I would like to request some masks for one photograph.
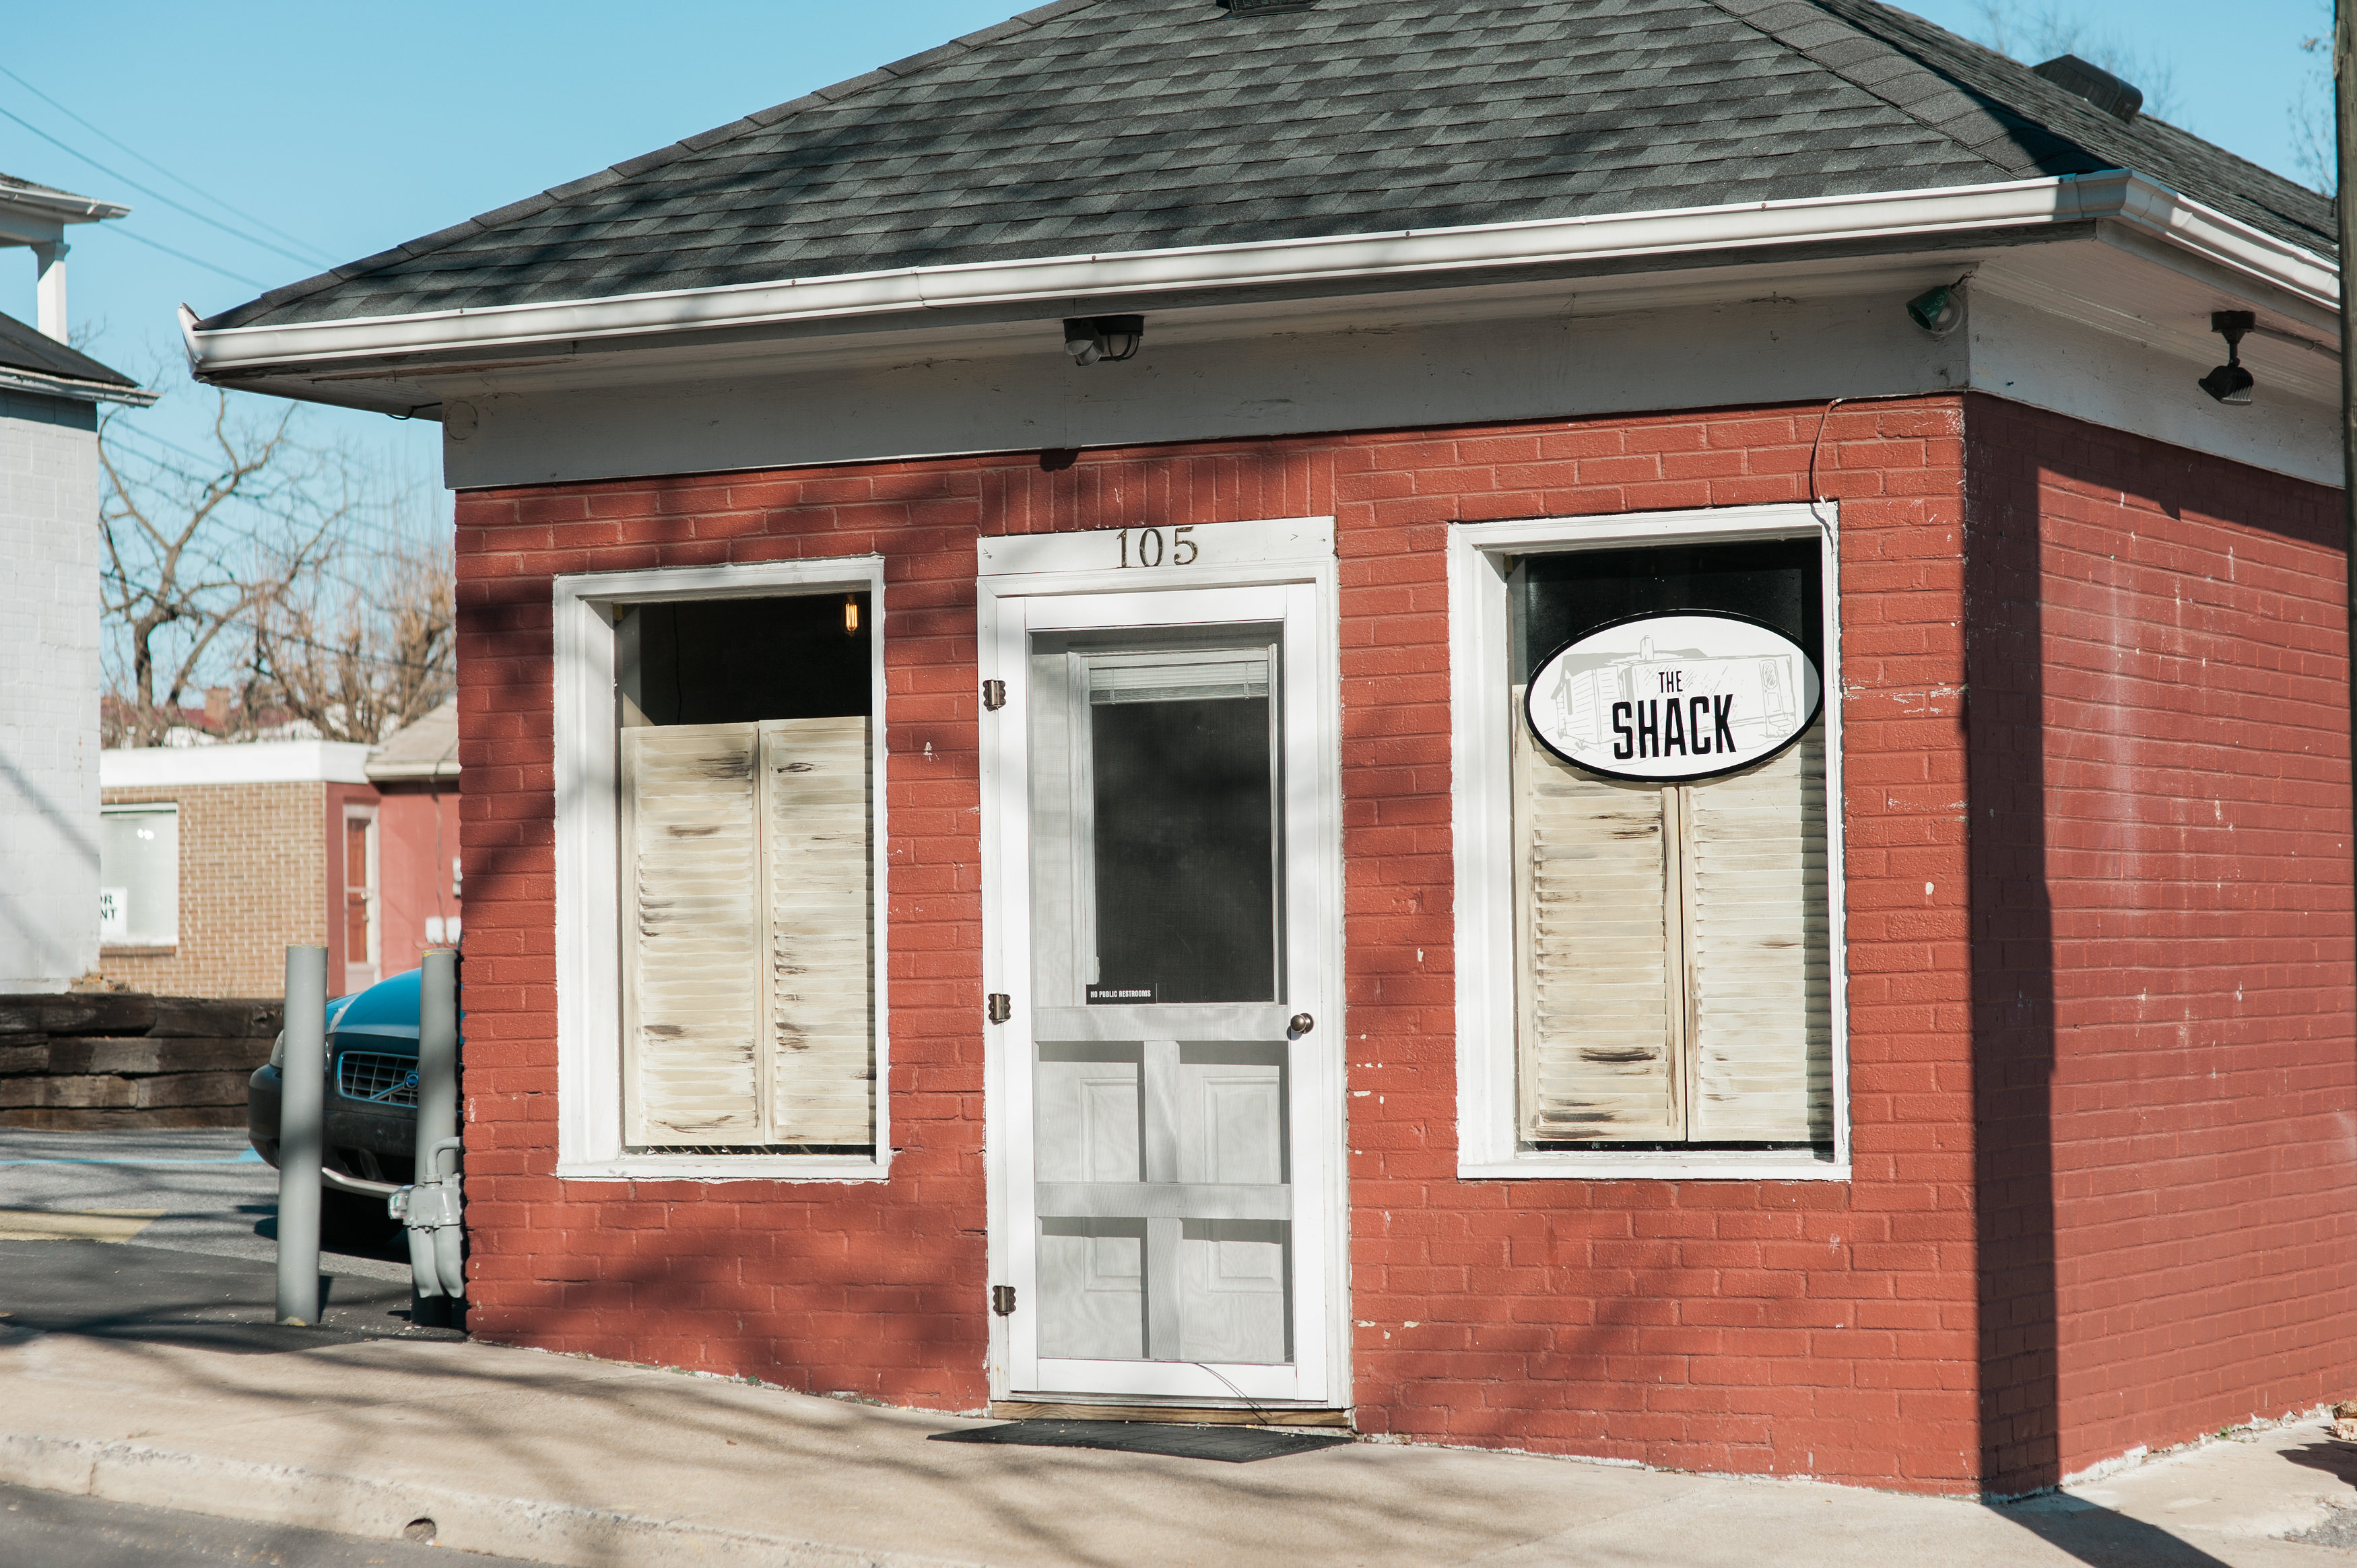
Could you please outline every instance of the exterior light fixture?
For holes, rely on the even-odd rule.
[[[1104,361],[1118,362],[1133,358],[1142,342],[1144,321],[1142,315],[1123,315],[1064,319],[1064,349],[1081,366]]]
[[[1936,339],[1947,338],[1964,320],[1964,299],[1961,292],[1965,279],[1960,278],[1954,283],[1932,288],[1907,302],[1906,311],[1916,325]]]
[[[2212,314],[2211,329],[2224,338],[2230,349],[2227,362],[2213,369],[2196,383],[2215,401],[2229,406],[2249,406],[2255,378],[2239,362],[2239,344],[2243,337],[2255,327],[2255,313],[2247,311],[2216,311]]]

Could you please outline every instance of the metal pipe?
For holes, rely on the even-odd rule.
[[[443,1183],[444,1149],[456,1149],[458,1136],[458,1009],[457,953],[447,949],[425,951],[422,960],[417,1106],[414,1184],[423,1190]],[[457,1266],[459,1232],[453,1223],[434,1230],[412,1227],[408,1232],[413,1264],[414,1307],[437,1297],[463,1295],[463,1277]],[[448,1159],[455,1178],[456,1155]]]
[[[282,1068],[277,1230],[276,1318],[289,1326],[315,1325],[320,1316],[319,1234],[326,1058],[325,1026],[328,953],[323,946],[288,946],[285,957],[285,1050]]]
[[[2353,351],[2352,322],[2357,322],[2357,277],[2352,277],[2351,260],[2357,252],[2357,207],[2352,207],[2352,172],[2357,172],[2357,39],[2352,34],[2352,5],[2357,0],[2337,0],[2333,48],[2336,117],[2336,171],[2342,392],[2341,427],[2344,475],[2344,579],[2350,637],[2349,654],[2352,783],[2352,833],[2357,835],[2357,351]]]

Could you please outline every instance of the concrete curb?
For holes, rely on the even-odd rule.
[[[522,1558],[575,1568],[608,1568],[616,1562],[661,1568],[676,1563],[705,1568],[981,1568],[976,1563],[895,1552],[877,1552],[581,1506],[486,1496],[455,1489],[178,1453],[129,1443],[0,1434],[0,1481],[49,1491],[222,1518],[330,1531],[365,1539],[401,1540],[405,1525],[422,1518],[435,1521],[434,1544],[463,1552]]]

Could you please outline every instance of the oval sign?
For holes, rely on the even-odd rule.
[[[1771,757],[1806,732],[1823,702],[1819,671],[1805,650],[1776,628],[1751,618],[1722,612],[1688,611],[1633,617],[1601,627],[1559,648],[1534,671],[1525,696],[1526,719],[1538,741],[1565,761],[1605,777],[1654,782],[1694,780],[1731,772]]]

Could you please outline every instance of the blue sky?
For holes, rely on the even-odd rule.
[[[203,6],[131,0],[124,4],[25,6],[12,12],[0,89],[0,171],[133,206],[129,220],[79,230],[69,266],[72,311],[98,358],[177,391],[138,423],[161,438],[193,444],[207,410],[187,387],[172,311],[183,300],[205,315],[335,263],[359,257],[1002,19],[1022,0],[784,0],[622,5],[596,0],[419,0],[373,6],[222,0]],[[2224,27],[2219,0],[2099,0],[2048,5],[2000,0],[1995,16],[2035,59],[2042,37],[2070,36],[2165,88],[2173,120],[2255,161],[2298,176],[2287,112],[2316,66],[2298,44],[2328,25],[2320,0],[2238,0]],[[430,472],[438,452],[436,426],[324,411],[305,415],[312,439],[352,443],[410,474]],[[34,274],[27,252],[0,251],[0,310],[31,319]],[[1980,0],[1922,0],[1912,8],[1948,27],[1986,38],[1994,17]],[[158,171],[156,164],[238,210],[232,213]],[[215,218],[217,227],[173,208],[159,194]]]

